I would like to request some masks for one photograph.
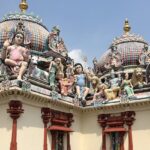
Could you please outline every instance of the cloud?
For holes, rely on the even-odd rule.
[[[69,57],[70,57],[75,60],[73,61],[76,63],[81,63],[82,64],[84,68],[88,68],[87,57],[86,56],[81,49],[74,49],[72,50],[68,53]]]

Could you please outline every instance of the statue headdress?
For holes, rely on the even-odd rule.
[[[8,35],[8,37],[11,43],[12,43],[15,36],[15,35],[19,33],[23,35],[24,39],[23,45],[27,45],[26,46],[30,44],[31,35],[29,30],[26,29],[23,21],[21,20],[20,19],[16,26],[16,28],[12,28],[12,29]]]

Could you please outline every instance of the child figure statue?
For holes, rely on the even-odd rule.
[[[87,86],[87,79],[88,79],[86,74],[83,72],[83,68],[81,64],[79,63],[77,63],[74,65],[75,69],[75,79],[76,93],[78,98],[82,103],[83,107],[84,106],[86,105],[86,101],[85,98],[89,92],[89,88]]]

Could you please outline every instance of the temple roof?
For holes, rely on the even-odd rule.
[[[114,38],[114,39],[111,44],[107,51],[100,57],[98,64],[99,67],[103,69],[101,70],[105,69],[102,67],[107,63],[108,59],[109,56],[111,52],[111,48],[112,46],[116,46],[117,50],[120,54],[120,56],[122,60],[122,64],[123,66],[134,65],[138,65],[139,63],[139,56],[142,52],[144,45],[148,45],[148,44],[144,39],[142,36],[138,35],[135,34],[130,32],[131,28],[127,19],[126,19],[123,27],[124,33],[119,37]]]

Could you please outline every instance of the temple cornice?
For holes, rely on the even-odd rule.
[[[26,104],[38,107],[49,107],[47,108],[55,107],[64,108],[68,108],[68,111],[78,111],[84,113],[92,112],[105,113],[118,112],[134,110],[135,111],[146,110],[150,109],[150,100],[147,98],[141,100],[137,100],[131,101],[127,103],[122,103],[106,104],[101,106],[93,107],[95,106],[84,107],[76,106],[73,104],[65,101],[59,100],[53,100],[52,97],[48,96],[38,93],[32,91],[30,92],[22,91],[20,88],[16,87],[12,87],[8,90],[2,91],[0,93],[0,105],[3,104],[7,103],[13,99],[18,100]]]

